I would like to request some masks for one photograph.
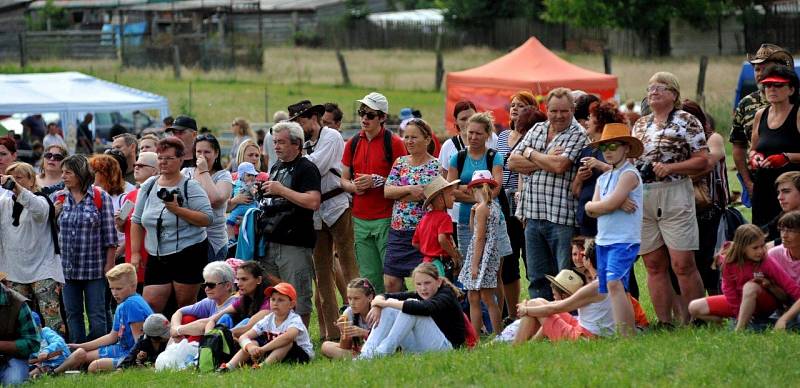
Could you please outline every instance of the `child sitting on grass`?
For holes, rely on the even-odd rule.
[[[163,352],[170,338],[170,323],[164,315],[160,314],[151,314],[145,321],[143,327],[144,334],[137,340],[136,344],[125,359],[116,367],[123,368],[138,366],[138,367],[152,365],[154,364],[159,354]]]
[[[135,344],[135,339],[142,335],[144,322],[149,315],[154,313],[145,300],[136,292],[137,276],[135,267],[128,263],[117,265],[107,272],[106,275],[112,295],[118,304],[114,315],[112,331],[105,335],[92,341],[80,344],[71,344],[67,345],[74,351],[54,372],[59,373],[69,370],[76,369],[89,362],[88,372],[95,372],[113,370],[129,353]]]
[[[502,214],[499,204],[492,200],[492,190],[499,185],[488,170],[478,170],[473,173],[472,178],[468,186],[472,191],[476,203],[472,208],[470,215],[470,225],[473,233],[461,272],[458,279],[468,291],[467,295],[470,307],[470,320],[476,332],[480,332],[483,321],[481,307],[481,300],[487,307],[494,333],[499,334],[502,330],[501,312],[495,295],[501,258],[497,242],[499,238]]]
[[[339,342],[327,341],[322,344],[321,351],[324,356],[333,359],[349,359],[359,355],[361,347],[368,336],[371,329],[370,325],[366,322],[366,317],[370,309],[372,301],[376,295],[374,288],[367,278],[355,278],[347,285],[347,298],[349,305],[345,310],[337,324],[341,332],[341,337]]]
[[[565,299],[552,302],[539,298],[520,303],[517,307],[518,315],[522,320],[513,344],[520,344],[532,339],[538,339],[547,338],[551,341],[589,339],[599,336],[609,336],[613,334],[615,325],[609,295],[598,293],[599,285],[596,276],[595,266],[597,261],[594,251],[594,241],[588,240],[584,263],[590,282]],[[563,292],[569,288],[563,286],[564,281],[558,281],[554,282],[557,278],[548,277],[552,284]],[[573,317],[568,312],[578,309],[578,318]]]
[[[632,305],[627,294],[632,266],[638,256],[641,239],[643,187],[638,171],[628,160],[642,155],[643,146],[640,140],[630,135],[630,129],[623,123],[610,123],[605,125],[600,140],[589,145],[600,149],[606,162],[612,165],[612,169],[605,172],[598,178],[593,198],[585,206],[586,214],[598,219],[596,242],[597,269],[599,292],[610,296],[615,321],[621,335],[628,336],[635,333],[635,319]]]
[[[454,202],[453,189],[461,181],[446,182],[448,181],[439,175],[424,187],[425,200],[423,206],[429,209],[419,223],[412,239],[412,246],[418,249],[423,255],[423,262],[433,263],[437,268],[441,276],[454,280],[454,269],[460,267],[462,257],[453,240],[453,225],[447,210],[452,208]]]
[[[54,330],[46,326],[42,326],[41,319],[37,313],[32,311],[31,314],[36,326],[40,328],[41,340],[41,347],[37,355],[29,360],[29,363],[34,366],[28,375],[35,377],[43,373],[47,373],[51,372],[65,361],[70,354],[70,351],[64,339]]]
[[[270,298],[271,313],[259,321],[248,331],[239,338],[240,349],[228,363],[222,365],[219,371],[228,371],[236,368],[243,363],[250,361],[254,364],[296,363],[306,363],[310,361],[314,354],[308,331],[300,316],[293,311],[296,304],[296,291],[291,284],[283,282],[267,289],[264,294]]]
[[[724,318],[737,318],[735,330],[739,331],[747,328],[753,316],[764,318],[768,317],[780,307],[779,298],[794,301],[800,300],[800,287],[773,259],[766,255],[765,235],[759,227],[752,224],[744,224],[737,228],[732,242],[723,247],[720,257],[722,263],[722,295],[711,296],[694,300],[689,304],[689,312],[695,318],[712,322],[719,322]],[[788,318],[789,310],[779,321]]]

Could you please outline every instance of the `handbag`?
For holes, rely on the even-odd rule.
[[[704,209],[709,207],[713,202],[708,183],[707,177],[706,177],[693,181],[694,194],[696,209]]]

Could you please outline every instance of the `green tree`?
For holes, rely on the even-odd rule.
[[[530,19],[537,19],[539,14],[542,9],[541,0],[507,0],[503,1],[483,0],[437,0],[436,4],[445,11],[444,16],[446,21],[455,27],[468,28],[492,27],[495,19],[518,17]]]
[[[603,1],[589,0],[544,0],[544,20],[560,22],[579,27],[604,27],[633,29],[646,45],[650,54],[667,54],[669,49],[668,38],[670,19],[678,17],[699,28],[709,28],[719,16],[733,8],[740,6],[748,1],[722,0],[607,0]]]

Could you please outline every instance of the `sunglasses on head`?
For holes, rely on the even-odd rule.
[[[377,112],[369,112],[365,110],[360,110],[359,109],[358,114],[361,117],[365,117],[369,120],[372,120],[379,116]]]
[[[215,142],[218,140],[217,139],[214,135],[210,134],[203,134],[205,135],[201,135],[196,138],[196,142],[203,141],[208,141]]]
[[[601,144],[597,147],[601,152],[610,151],[612,152],[617,150],[622,144],[623,143],[614,142]]]
[[[53,160],[58,161],[62,161],[65,157],[65,156],[59,153],[54,153],[48,152],[43,155],[45,159]]]
[[[217,282],[219,283],[211,282],[206,282],[202,284],[205,287],[203,288],[213,289],[218,285],[220,285],[225,283],[227,282]]]

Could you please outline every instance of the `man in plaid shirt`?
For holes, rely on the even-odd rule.
[[[0,284],[0,385],[4,386],[20,384],[28,378],[28,358],[39,350],[40,342],[40,337],[32,318],[31,312],[24,297]]]
[[[549,93],[546,100],[548,121],[536,124],[526,135],[513,151],[509,159],[509,167],[513,171],[528,175],[520,184],[521,196],[517,213],[525,220],[526,257],[530,297],[552,300],[552,293],[545,275],[553,275],[571,266],[571,241],[576,225],[575,216],[576,202],[569,188],[577,170],[577,159],[579,152],[588,142],[584,129],[574,119],[574,104],[569,88],[556,88]]]

